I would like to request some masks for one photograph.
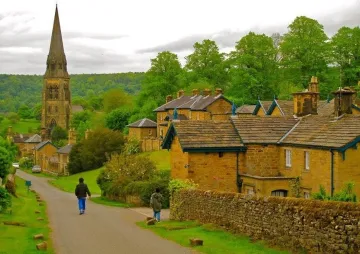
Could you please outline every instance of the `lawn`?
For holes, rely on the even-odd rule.
[[[39,120],[31,119],[22,119],[16,123],[15,124],[11,123],[9,119],[5,118],[0,124],[0,130],[2,130],[6,128],[8,128],[8,126],[12,126],[13,133],[14,132],[23,134],[28,133],[29,133],[29,129],[30,127],[30,131],[33,133],[37,130],[40,125],[40,121]],[[31,130],[32,128],[32,132]]]
[[[36,200],[34,193],[30,192],[28,194],[25,184],[25,180],[16,177],[17,191],[18,198],[12,197],[12,213],[0,214],[0,253],[3,254],[24,253],[28,254],[40,252],[36,248],[36,244],[43,240],[33,240],[33,235],[38,234],[44,234],[45,240],[48,244],[48,251],[42,253],[54,253],[52,249],[52,244],[49,238],[50,232],[48,225],[48,219],[46,213],[46,206],[39,206]],[[10,221],[24,223],[26,227],[2,225],[4,221]],[[42,221],[37,221],[38,216],[45,219]],[[40,211],[40,214],[35,214],[36,210]]]
[[[284,254],[290,252],[277,250],[266,246],[263,242],[251,242],[249,238],[245,236],[235,235],[217,228],[211,225],[201,225],[198,223],[189,221],[185,222],[169,221],[163,221],[153,226],[147,226],[145,222],[139,222],[136,224],[143,228],[151,230],[165,239],[171,240],[185,247],[190,247],[189,238],[198,238],[204,240],[204,245],[202,246],[193,247],[197,251],[208,254],[221,254],[225,253],[230,254],[234,253],[239,254],[239,253],[254,254]]]
[[[100,169],[97,169],[85,172],[79,173],[69,176],[58,177],[57,179],[48,181],[52,184],[52,185],[64,191],[69,192],[74,192],[76,186],[79,182],[79,178],[82,177],[84,178],[85,182],[88,186],[91,193],[94,194],[101,194],[101,191],[99,187],[96,182],[97,176],[99,175],[100,171],[103,168],[98,168]]]
[[[128,208],[133,206],[130,204],[122,203],[118,201],[114,201],[109,199],[105,197],[93,197],[95,198],[91,198],[90,200],[95,203],[108,206],[121,207]]]
[[[145,155],[149,155],[150,159],[154,161],[156,163],[157,169],[162,170],[166,170],[164,169],[170,170],[170,152],[164,149],[164,150],[149,152],[142,153]]]

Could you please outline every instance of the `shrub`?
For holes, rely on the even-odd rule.
[[[353,190],[354,190],[355,183],[349,182],[344,185],[344,187],[339,191],[341,192],[336,193],[332,196],[328,195],[325,190],[324,186],[320,185],[320,189],[319,192],[313,194],[311,198],[318,200],[330,200],[334,201],[351,202],[355,202],[357,201],[357,197]]]
[[[8,209],[7,208],[11,207],[11,196],[5,188],[1,187],[0,188],[0,213],[4,212]]]
[[[125,145],[124,149],[124,153],[128,154],[128,155],[140,153],[140,141],[134,138],[129,138],[131,139],[128,139]]]
[[[28,157],[22,157],[19,161],[19,166],[22,168],[29,169],[33,167],[33,159]]]
[[[196,189],[198,186],[198,184],[194,183],[194,181],[190,179],[180,180],[182,179],[174,179],[169,182],[169,189],[170,195],[171,195],[176,192],[182,189]]]
[[[9,174],[9,170],[11,165],[11,157],[7,150],[3,147],[0,147],[0,178],[4,179],[3,180],[3,181],[5,180],[7,175]]]

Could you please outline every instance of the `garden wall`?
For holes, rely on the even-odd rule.
[[[171,201],[170,219],[179,220],[197,220],[203,223],[212,223],[237,233],[245,234],[256,240],[266,240],[271,244],[291,249],[302,250],[307,250],[311,253],[360,253],[360,238],[359,234],[360,224],[360,205],[352,203],[332,202],[290,198],[267,197],[259,198],[236,193],[222,193],[210,191],[190,190],[183,190],[174,194]]]

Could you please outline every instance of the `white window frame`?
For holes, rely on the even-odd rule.
[[[304,191],[304,198],[306,199],[310,199],[311,195],[310,197],[310,192],[308,191]]]
[[[285,164],[287,168],[290,168],[291,166],[291,158],[292,160],[291,156],[292,158],[291,150],[285,149]]]
[[[305,169],[306,171],[310,170],[310,155],[309,151],[305,151],[304,154],[305,152]]]

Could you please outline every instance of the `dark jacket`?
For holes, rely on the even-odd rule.
[[[161,194],[156,192],[152,194],[150,201],[150,205],[153,209],[155,212],[159,212],[161,211],[163,198]]]
[[[88,196],[86,195],[91,196],[91,194],[89,190],[87,185],[84,183],[79,183],[76,187],[75,191],[75,195],[79,198],[85,198]]]

